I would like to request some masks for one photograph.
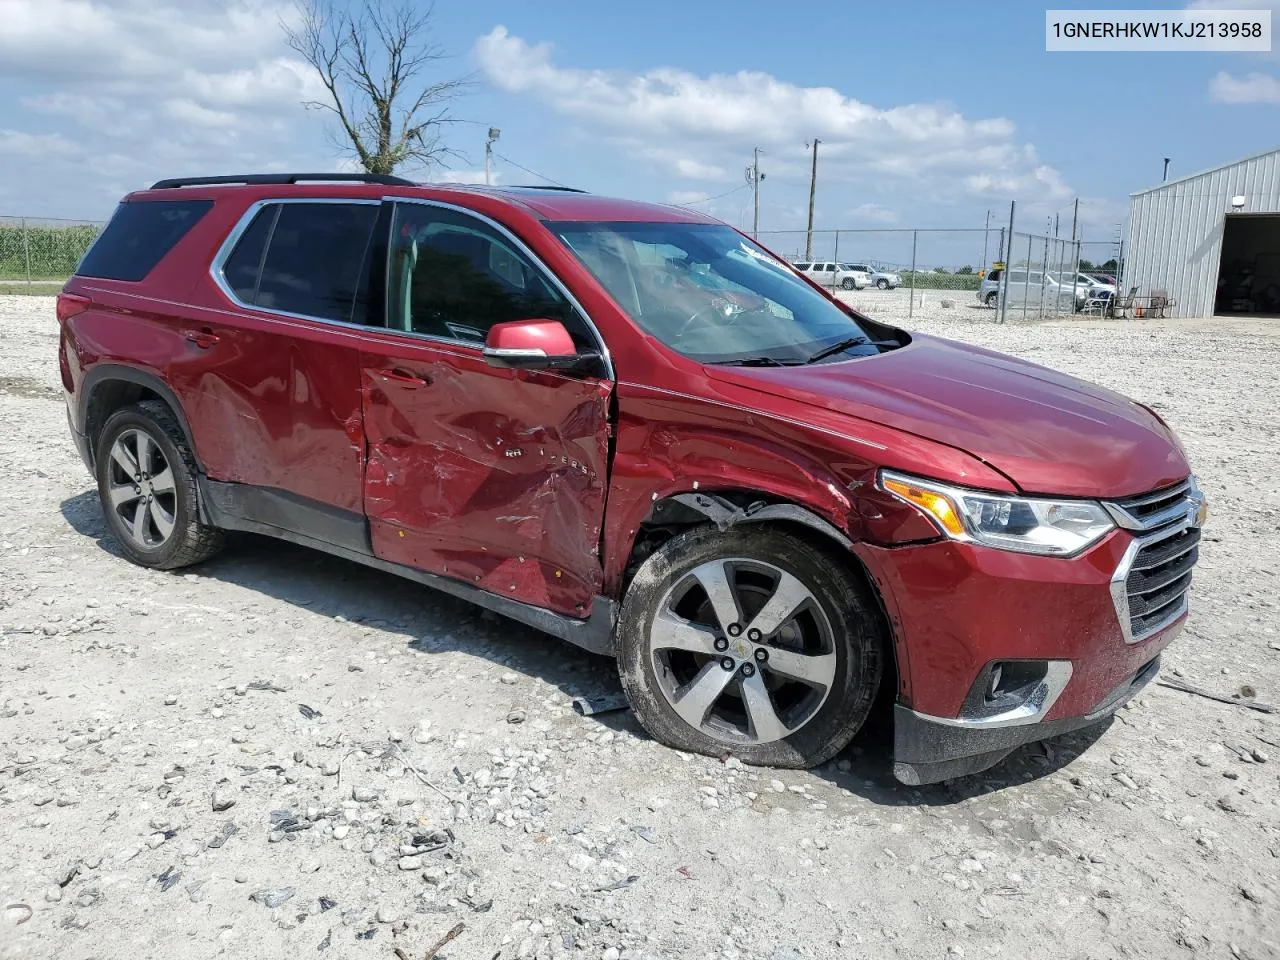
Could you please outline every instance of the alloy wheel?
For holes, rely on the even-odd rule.
[[[837,659],[831,623],[809,587],[793,575],[769,563],[742,557],[702,563],[672,585],[663,597],[650,630],[649,647],[659,688],[672,709],[691,727],[726,744],[762,744],[788,738],[814,718],[836,683]]]
[[[147,550],[154,550],[164,545],[174,533],[177,511],[177,493],[173,472],[163,452],[153,437],[143,430],[133,428],[122,431],[111,446],[106,497],[110,510],[114,512],[124,531],[137,546]]]

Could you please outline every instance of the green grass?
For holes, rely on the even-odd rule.
[[[55,281],[34,281],[29,285],[25,281],[8,283],[0,281],[0,295],[18,295],[53,296],[59,293],[65,280]]]
[[[28,279],[60,283],[74,271],[84,253],[99,233],[99,227],[91,225],[77,225],[61,227],[22,226],[11,221],[0,226],[0,281],[24,281]]]
[[[960,291],[977,291],[982,279],[975,274],[942,274],[918,272],[915,275],[915,289],[930,289]],[[902,271],[902,287],[912,287],[912,275],[910,271]]]

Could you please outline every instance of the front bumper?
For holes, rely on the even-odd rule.
[[[895,706],[894,737],[894,777],[906,785],[921,785],[976,773],[989,768],[1002,760],[1017,747],[1071,732],[1104,721],[1145,687],[1159,673],[1158,655],[1131,677],[1123,681],[1090,712],[1081,716],[1004,726],[986,726],[946,720],[918,713],[900,704]]]
[[[1113,713],[1155,675],[1161,650],[1183,629],[1186,610],[1134,643],[1122,624],[1113,586],[1136,538],[1130,531],[1117,530],[1084,554],[1070,559],[1026,555],[948,540],[887,548],[861,543],[853,547],[876,583],[892,628],[899,675],[898,705],[895,712],[895,775],[906,784],[930,783],[987,769],[1017,747],[1096,723]],[[1025,666],[1032,676],[1010,708],[985,697],[999,664],[1006,678]]]

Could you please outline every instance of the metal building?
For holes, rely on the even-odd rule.
[[[1142,298],[1165,291],[1175,302],[1170,314],[1188,317],[1242,314],[1280,315],[1280,148],[1197,173],[1132,194],[1123,269],[1121,297],[1135,286]]]

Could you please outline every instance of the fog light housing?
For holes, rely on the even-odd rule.
[[[1071,662],[1063,660],[1001,660],[988,663],[974,681],[956,719],[942,722],[958,726],[995,727],[1039,722],[1046,715],[1069,682],[1072,672]]]

